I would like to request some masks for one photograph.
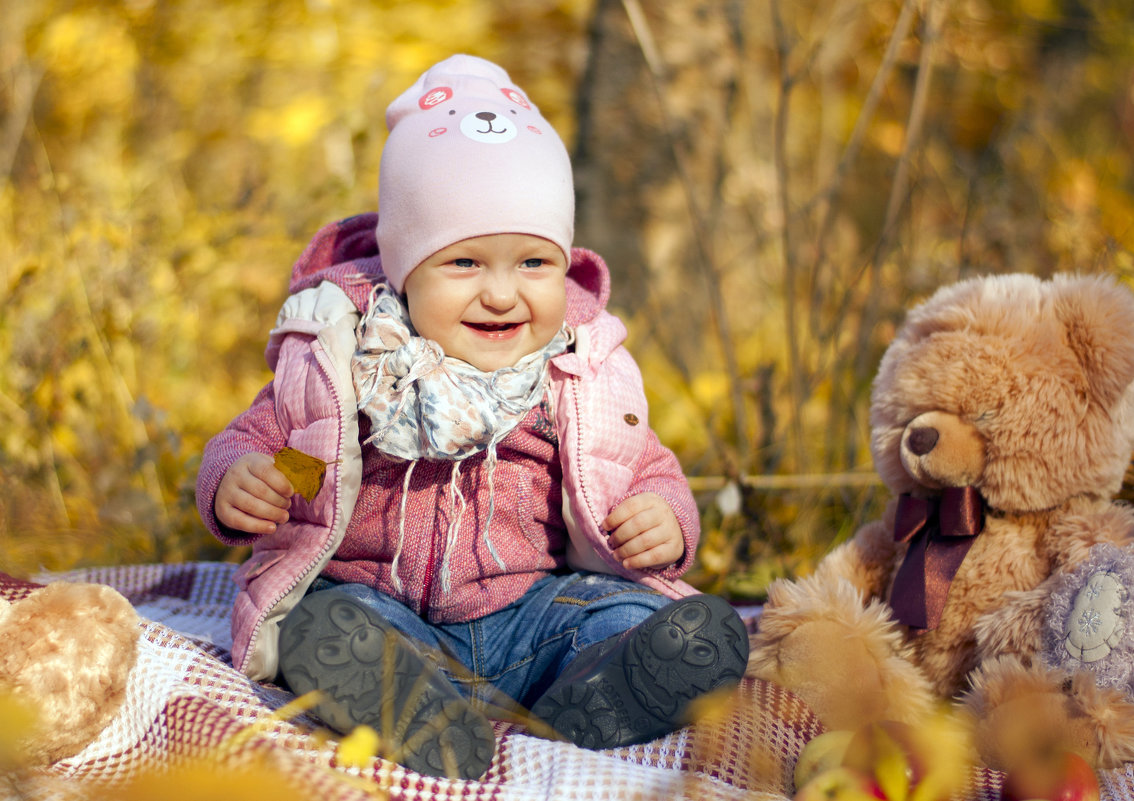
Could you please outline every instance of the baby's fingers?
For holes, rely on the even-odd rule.
[[[676,562],[683,552],[683,548],[673,547],[672,543],[666,542],[647,549],[628,558],[622,559],[623,566],[628,568],[643,569],[670,565]]]
[[[261,454],[257,454],[258,458],[249,461],[249,477],[256,480],[244,488],[252,494],[277,506],[285,509],[289,507],[294,490],[290,481],[275,465],[274,460]],[[263,487],[258,486],[255,481],[259,482]]]
[[[282,511],[282,520],[279,515],[280,510],[265,504],[268,508],[276,511],[262,514],[249,513],[233,505],[218,502],[216,506],[216,513],[218,521],[228,528],[252,534],[269,534],[276,531],[278,523],[286,522],[288,516],[286,511]]]
[[[287,522],[292,492],[290,481],[275,467],[272,458],[264,454],[252,453],[239,458],[226,473],[221,482],[214,500],[214,508],[219,522],[226,527],[254,534],[270,533],[275,530],[277,524]]]
[[[612,510],[603,522],[603,526],[610,532],[614,532],[623,527],[634,518],[638,517],[656,507],[659,502],[664,503],[659,496],[655,496],[651,493],[643,493],[626,499]],[[648,519],[647,522],[638,524],[633,530],[627,529],[626,536],[631,536],[646,528],[649,524]]]
[[[632,537],[615,549],[613,553],[622,562],[623,566],[630,568],[644,568],[660,566],[674,563],[684,553],[684,544],[682,540],[676,539],[663,527],[655,527],[646,530]]]

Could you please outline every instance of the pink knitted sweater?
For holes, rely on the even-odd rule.
[[[233,612],[233,662],[253,678],[270,678],[276,672],[278,624],[317,575],[374,585],[433,621],[453,622],[477,618],[517,600],[538,578],[566,566],[622,574],[676,597],[693,591],[677,579],[691,565],[699,534],[698,514],[678,461],[649,428],[640,374],[624,347],[625,327],[604,310],[610,279],[601,258],[576,249],[568,276],[568,322],[576,331],[576,348],[552,361],[549,395],[498,446],[491,537],[504,562],[503,570],[488,553],[482,528],[488,509],[488,481],[481,454],[462,463],[460,490],[465,501],[458,540],[449,555],[449,591],[443,591],[439,575],[449,518],[461,509],[448,493],[452,462],[416,462],[402,513],[402,487],[407,465],[361,445],[367,423],[357,415],[349,367],[355,324],[367,305],[371,285],[382,277],[373,236],[375,215],[361,215],[323,228],[294,267],[290,297],[270,338],[267,357],[276,374],[249,408],[207,444],[198,478],[198,508],[208,528],[225,543],[253,544],[253,553],[235,577],[242,589]],[[331,462],[324,488],[310,504],[295,496],[289,522],[272,535],[256,538],[220,528],[212,502],[225,471],[245,452],[272,453],[288,444]],[[625,570],[612,556],[599,523],[622,499],[647,490],[666,498],[681,525],[687,549],[678,564],[657,570]],[[400,543],[400,593],[391,578],[391,561]]]

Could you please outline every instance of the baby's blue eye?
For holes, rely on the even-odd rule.
[[[475,266],[474,260],[466,258],[458,258],[452,262],[457,266],[463,268],[471,268]]]
[[[541,267],[544,263],[544,260],[539,258],[531,258],[524,261],[524,266],[532,269]]]

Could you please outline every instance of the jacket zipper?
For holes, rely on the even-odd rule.
[[[317,555],[305,565],[298,575],[291,580],[285,589],[276,595],[266,609],[271,610],[289,596],[314,567],[332,547],[332,533],[340,518],[339,481],[334,482],[335,497],[332,503],[332,515],[328,530],[329,536]],[[239,669],[243,672],[255,654],[257,641],[268,614],[260,612],[247,639],[247,646]],[[342,417],[342,404],[334,382],[331,378],[328,366],[323,361],[329,358],[323,353],[322,359],[317,353],[315,360],[317,367],[323,374],[340,421]],[[341,431],[337,448],[340,457],[343,451]],[[314,341],[318,341],[317,334]]]

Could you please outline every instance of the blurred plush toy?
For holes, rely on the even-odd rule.
[[[99,585],[58,582],[36,589],[17,601],[0,600],[0,692],[9,694],[38,713],[38,724],[21,737],[22,759],[30,766],[45,765],[79,752],[102,731],[123,703],[128,675],[135,662],[139,629],[137,615],[128,601],[112,588]]]
[[[773,584],[752,649],[749,673],[786,686],[805,699],[830,729],[852,729],[879,719],[916,722],[944,699],[958,699],[961,713],[972,721],[981,757],[995,768],[1057,749],[1076,750],[1100,768],[1134,759],[1134,705],[1123,687],[1109,686],[1071,662],[1056,663],[1040,658],[1054,597],[1097,543],[1127,544],[1134,535],[1134,511],[1113,499],[1120,488],[1134,441],[1134,294],[1110,278],[1058,276],[1047,282],[1024,274],[971,279],[942,289],[910,313],[883,358],[871,394],[871,446],[875,467],[893,496],[881,520],[871,522],[823,559],[812,576]],[[1077,632],[1068,640],[1092,646],[1093,640]]]
[[[1044,646],[1041,654],[1044,664],[1071,672],[1089,671],[1099,686],[1117,688],[1134,699],[1134,544],[1120,548],[1108,543],[1102,543],[1092,548],[1085,560],[1072,571],[1063,573],[1047,601],[1044,619]]]

